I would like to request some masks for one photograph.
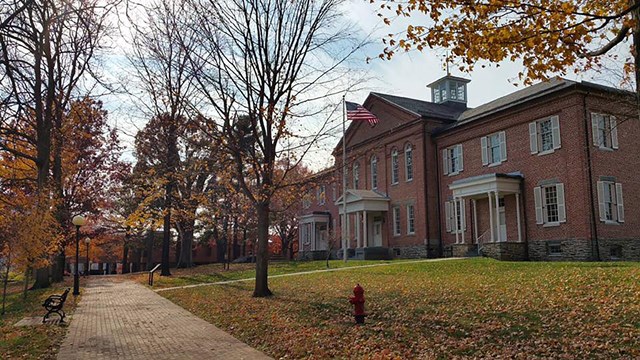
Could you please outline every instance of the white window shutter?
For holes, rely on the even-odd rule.
[[[560,125],[559,122],[559,117],[557,116],[553,116],[552,118],[551,116],[552,132],[552,137],[553,149],[559,149],[561,146]]]
[[[501,161],[506,161],[507,157],[506,139],[506,135],[505,131],[501,131],[499,134],[500,143],[501,157]]]
[[[604,191],[604,182],[598,180],[597,185],[597,191],[599,207],[599,213],[600,221],[606,221],[605,214]]]
[[[446,203],[445,201],[445,212],[446,226],[446,230],[447,232],[451,232],[452,231],[451,217],[451,202],[447,201]]]
[[[482,165],[485,166],[483,165],[488,165],[488,160],[487,137],[485,136],[486,137],[481,137],[481,147]]]
[[[566,222],[566,207],[565,202],[564,187],[564,183],[560,183],[556,185],[557,198],[558,210],[558,214],[559,222]]]
[[[611,136],[612,148],[617,150],[619,146],[618,141],[618,135],[617,122],[615,116],[611,116],[610,119],[611,132]]]
[[[543,215],[542,192],[542,191],[541,187],[534,187],[534,196],[535,208],[536,224],[544,224]]]
[[[462,171],[463,171],[463,148],[461,144],[456,146],[458,146],[458,150],[459,162],[458,160],[459,166],[459,172]]]
[[[623,199],[622,184],[620,183],[616,183],[615,185],[616,193],[617,209],[618,217],[617,221],[621,223],[625,222],[624,221],[624,204]]]
[[[530,148],[531,154],[535,154],[538,153],[538,149],[537,128],[537,122],[530,122],[529,125],[530,146]]]
[[[601,115],[595,113],[591,113],[592,123],[592,131],[593,143],[596,147],[601,145],[600,143],[598,131],[598,122]]]
[[[445,150],[442,150],[442,154],[443,170],[444,175],[448,175],[449,173],[449,164],[448,166],[449,160],[448,158],[449,152],[447,149],[443,149]]]

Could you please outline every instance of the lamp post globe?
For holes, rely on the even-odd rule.
[[[85,276],[91,275],[90,274],[90,268],[89,255],[89,251],[91,239],[88,237],[84,239],[84,240],[86,247],[86,265]]]
[[[72,218],[72,222],[76,227],[76,248],[75,261],[74,282],[74,286],[73,295],[79,295],[79,249],[80,227],[86,223],[85,217],[81,215],[77,215]]]

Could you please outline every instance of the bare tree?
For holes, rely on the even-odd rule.
[[[147,4],[137,6],[130,15],[136,17],[129,19],[133,29],[133,49],[129,57],[135,77],[138,81],[130,92],[132,95],[141,89],[143,95],[137,99],[143,110],[150,118],[163,119],[164,144],[163,175],[165,177],[163,210],[164,214],[164,233],[162,250],[161,275],[166,276],[170,275],[169,262],[171,219],[178,185],[176,176],[179,163],[178,146],[179,134],[184,134],[190,107],[190,103],[195,97],[195,84],[192,73],[188,69],[189,59],[188,52],[197,45],[191,42],[195,37],[188,34],[189,28],[181,25],[186,16],[184,2],[179,0],[158,0]],[[183,248],[191,249],[190,240],[188,244],[182,244]]]
[[[0,139],[0,151],[5,151],[32,162],[37,170],[36,182],[38,192],[42,197],[62,196],[62,176],[60,153],[64,139],[61,131],[65,112],[69,107],[70,101],[79,95],[82,82],[94,73],[93,66],[97,53],[102,47],[104,38],[107,32],[108,17],[116,2],[108,0],[66,0],[1,0],[0,5],[0,14],[6,15],[0,27]],[[37,271],[35,288],[49,286],[48,270],[44,268]],[[68,214],[58,211],[57,218],[61,224],[69,220]],[[54,182],[50,182],[52,169]]]
[[[217,134],[233,162],[232,174],[256,211],[258,240],[254,296],[259,297],[272,295],[268,285],[268,244],[272,198],[279,188],[286,187],[287,170],[281,173],[275,171],[276,162],[282,158],[297,159],[289,164],[294,168],[317,138],[326,133],[326,127],[321,126],[318,131],[303,141],[299,126],[313,115],[325,114],[329,106],[336,106],[326,99],[346,91],[347,64],[363,43],[357,43],[341,17],[340,0],[296,1],[242,0],[192,0],[193,25],[197,30],[199,46],[190,54],[193,61],[192,68],[198,74],[196,78],[207,101],[204,111],[213,110],[212,116],[220,121]],[[238,137],[238,122],[244,118],[248,119],[248,133]]]

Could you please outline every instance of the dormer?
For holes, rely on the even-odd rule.
[[[470,80],[448,74],[445,76],[426,86],[431,88],[432,102],[438,104],[444,104],[466,107],[467,101],[467,84]]]

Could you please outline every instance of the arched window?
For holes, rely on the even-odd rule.
[[[399,180],[399,164],[398,153],[397,149],[393,149],[391,153],[391,183],[393,184],[397,184]]]
[[[406,181],[411,181],[413,178],[413,165],[412,148],[411,144],[407,144],[405,147],[405,167]]]
[[[357,162],[353,164],[353,187],[354,189],[358,189],[359,185],[359,162],[358,164]]]
[[[377,171],[377,158],[374,154],[371,158],[371,179],[372,189],[377,189],[378,182]]]

